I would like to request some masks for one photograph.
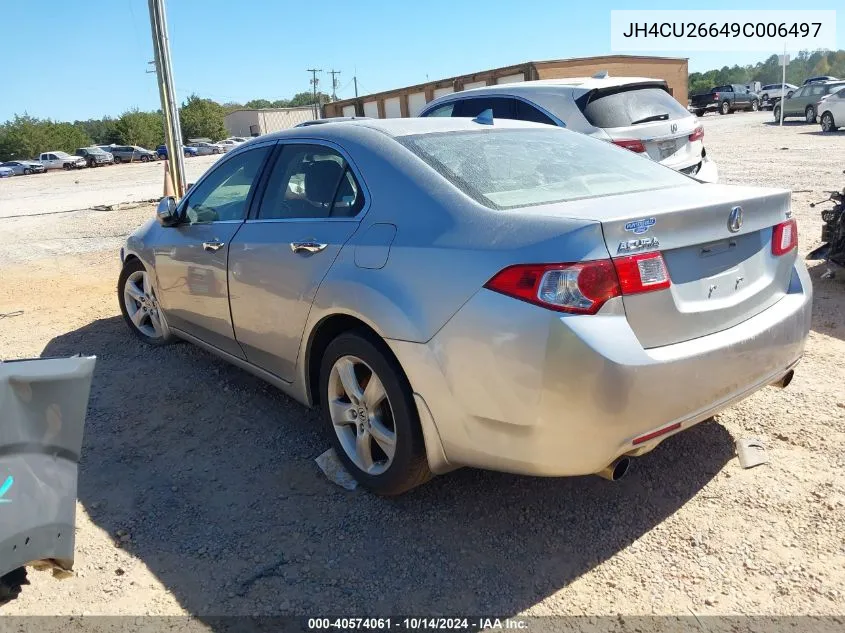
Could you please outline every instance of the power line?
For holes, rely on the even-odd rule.
[[[337,99],[337,87],[338,81],[336,77],[337,75],[341,74],[341,71],[336,71],[333,69],[329,72],[332,77],[332,98],[335,102]]]
[[[317,78],[317,73],[324,71],[321,69],[307,69],[307,72],[312,72],[312,78],[310,82],[312,86],[313,94],[313,107],[314,119],[320,118],[317,97],[317,88],[319,81]]]

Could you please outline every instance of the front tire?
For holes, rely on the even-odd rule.
[[[423,483],[431,477],[417,409],[409,384],[401,368],[383,342],[364,332],[351,331],[340,335],[327,346],[320,365],[320,392],[323,417],[336,453],[344,465],[362,486],[380,495],[399,495]]]
[[[32,170],[27,168],[23,171],[24,176],[25,175],[30,175],[32,174]]]
[[[808,106],[805,111],[805,122],[810,123],[814,123],[816,119],[815,111],[813,106]]]
[[[220,153],[220,150],[218,149],[214,149],[212,153],[216,155]]]
[[[730,105],[728,101],[723,101],[721,105],[719,110],[720,114],[725,115],[729,114],[731,110]]]
[[[821,118],[821,127],[823,132],[835,132],[839,127],[835,124],[833,116],[831,112],[825,112]]]
[[[122,158],[118,156],[114,156],[114,163],[117,164],[121,163],[122,162]]]
[[[751,105],[751,110],[754,112],[758,111],[759,107],[759,102],[756,100],[752,100]]]
[[[132,259],[123,266],[118,281],[118,298],[121,312],[128,326],[137,337],[149,345],[160,346],[172,342],[173,336],[168,328],[153,288],[151,277],[140,260]]]

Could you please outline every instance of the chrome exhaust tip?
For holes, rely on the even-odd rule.
[[[626,455],[615,460],[602,470],[596,473],[598,476],[611,481],[617,481],[623,478],[627,473],[629,469],[631,460]]]
[[[787,387],[791,382],[794,376],[794,370],[790,369],[783,377],[771,384],[773,386],[783,389]]]

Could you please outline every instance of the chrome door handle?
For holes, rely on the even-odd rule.
[[[226,244],[216,239],[214,241],[208,242],[203,242],[203,246],[204,250],[209,251],[216,251],[223,247]]]
[[[310,253],[316,253],[324,250],[328,245],[324,243],[318,243],[314,241],[303,241],[299,242],[293,242],[290,244],[291,250],[295,253],[301,253],[305,252]]]

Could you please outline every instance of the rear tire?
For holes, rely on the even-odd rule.
[[[730,105],[728,101],[723,101],[720,106],[720,107],[719,111],[721,115],[726,115],[730,113],[731,109]]]
[[[184,152],[184,157],[186,158],[188,158],[192,155],[188,152]]]
[[[831,112],[825,112],[821,118],[821,127],[823,132],[834,132],[839,128],[835,123],[833,116]]]
[[[805,110],[805,122],[810,123],[815,123],[816,119],[816,115],[815,110],[813,106],[808,106]]]
[[[779,122],[780,121],[781,111],[781,107],[778,103],[773,109],[773,114],[775,122]]]
[[[329,343],[320,362],[320,398],[323,418],[338,458],[361,485],[374,493],[390,496],[403,493],[425,482],[431,477],[419,417],[410,386],[401,368],[384,343],[367,332],[351,331],[342,334]],[[360,464],[369,464],[371,472],[367,472]]]

